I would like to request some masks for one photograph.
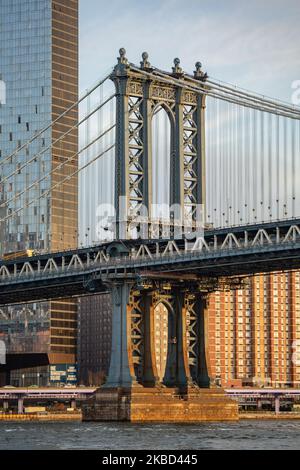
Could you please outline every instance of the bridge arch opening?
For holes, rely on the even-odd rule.
[[[155,353],[157,373],[159,381],[162,382],[165,374],[167,357],[168,347],[168,325],[169,309],[167,305],[163,302],[159,302],[154,309],[154,320],[155,342]]]
[[[152,187],[151,216],[153,224],[157,231],[157,235],[162,235],[168,225],[170,218],[171,192],[171,151],[172,125],[170,117],[170,111],[167,106],[159,105],[154,108],[152,118]]]
[[[168,300],[164,299],[158,302],[154,308],[155,316],[154,322],[155,332],[155,351],[157,374],[159,381],[167,386],[171,386],[175,383],[176,375],[177,341],[176,322],[175,312],[171,303]]]
[[[6,345],[4,341],[0,340],[0,365],[5,365],[6,363]]]

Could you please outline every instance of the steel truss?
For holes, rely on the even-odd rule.
[[[157,227],[154,226],[151,211],[151,205],[153,200],[152,189],[152,120],[155,113],[162,107],[169,116],[171,128],[171,148],[170,199],[171,205],[178,204],[181,208],[181,219],[188,217],[191,222],[191,227],[196,227],[197,207],[204,203],[205,186],[204,181],[205,161],[204,148],[204,119],[205,97],[189,90],[189,80],[184,85],[184,75],[179,65],[179,60],[175,59],[172,74],[165,73],[165,77],[174,79],[168,84],[158,76],[145,76],[145,72],[151,72],[152,68],[148,60],[148,55],[144,52],[140,70],[131,65],[125,56],[125,50],[121,48],[118,63],[111,76],[116,88],[117,104],[116,159],[116,183],[115,187],[116,215],[116,239],[130,239],[142,231],[140,217],[146,215],[146,232],[144,229],[144,238],[157,238]],[[198,75],[198,79],[203,85],[204,75]],[[120,197],[125,198],[125,203],[120,204]],[[147,208],[147,214],[143,213],[143,208]]]

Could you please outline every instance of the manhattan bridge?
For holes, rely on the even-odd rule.
[[[9,209],[1,219],[0,224],[7,224],[75,176],[83,179],[80,188],[80,222],[85,230],[67,250],[55,252],[46,249],[27,258],[2,260],[0,266],[0,305],[110,292],[112,297],[112,347],[110,368],[106,383],[87,407],[86,418],[146,420],[157,420],[159,414],[171,420],[186,421],[211,418],[214,414],[223,419],[235,419],[237,412],[234,404],[210,383],[210,366],[207,351],[207,299],[209,293],[221,289],[241,288],[253,274],[300,269],[300,108],[259,95],[210,78],[197,61],[193,74],[186,73],[176,58],[171,72],[160,70],[151,65],[147,52],[143,54],[139,67],[129,62],[124,49],[120,49],[117,65],[58,118],[10,155],[4,157],[0,163],[15,159],[24,148],[32,145],[71,112],[79,108],[80,116],[76,126],[81,137],[78,151],[4,202]],[[154,330],[154,309],[162,302],[168,310],[168,348],[165,375],[161,382],[158,376],[155,359]],[[20,172],[65,138],[72,128],[37,153],[14,172]],[[51,188],[32,198],[33,190],[59,170],[60,177],[52,179]],[[80,162],[76,170],[72,164],[77,158]],[[13,174],[2,178],[3,185]]]

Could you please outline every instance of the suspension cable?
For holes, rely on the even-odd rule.
[[[225,91],[220,92],[219,90],[215,90],[205,86],[205,83],[201,86],[199,81],[195,80],[198,86],[196,87],[192,84],[187,84],[184,80],[168,78],[165,78],[165,74],[156,69],[153,70],[153,72],[148,72],[140,69],[132,65],[132,69],[146,76],[151,77],[157,79],[159,76],[159,80],[166,83],[174,85],[182,84],[185,88],[198,94],[203,94],[217,98],[234,104],[238,104],[242,106],[256,109],[260,111],[270,112],[274,114],[279,114],[283,116],[288,117],[299,120],[300,118],[300,110],[292,108],[289,112],[284,112],[277,108],[279,107],[270,107],[271,105],[262,101],[262,105],[258,104],[258,100],[250,99],[244,101],[235,97],[230,95],[226,96]]]
[[[272,106],[287,112],[296,113],[300,118],[300,107],[296,107],[295,105],[290,105],[279,100],[277,100],[257,94],[254,92],[247,91],[233,85],[223,83],[223,84],[218,83],[208,79],[205,83],[209,84],[212,88],[222,92],[255,102],[261,103],[264,105]],[[199,80],[194,78],[192,75],[185,73],[184,78],[198,85],[199,87]],[[161,71],[158,69],[154,69],[154,72],[156,72],[161,76],[165,76],[166,72]]]
[[[89,96],[99,87],[107,81],[111,74],[111,72],[100,80],[90,89],[74,103],[53,121],[42,129],[38,131],[38,133],[33,136],[13,152],[0,161],[0,166],[2,165],[16,155],[44,133],[76,107]]]
[[[206,83],[217,87],[221,89],[226,89],[232,92],[243,96],[247,96],[252,97],[264,103],[268,102],[269,103],[276,106],[293,111],[300,112],[300,107],[296,106],[281,100],[269,97],[270,96],[261,95],[252,91],[244,89],[235,85],[228,83],[223,82],[217,79],[211,79],[209,78]],[[198,82],[197,80],[193,79],[194,81]]]
[[[116,127],[116,125],[112,125],[101,134],[94,139],[78,152],[77,152],[72,155],[66,160],[58,165],[49,172],[45,174],[39,179],[33,182],[28,186],[24,188],[21,192],[19,192],[14,196],[10,199],[6,200],[4,203],[0,204],[0,208],[5,207],[12,202],[20,198],[24,194],[32,189],[46,179],[47,179],[58,170],[61,170],[68,163],[73,160],[79,155],[93,145],[99,140]]]
[[[109,96],[106,100],[101,103],[96,107],[80,121],[79,121],[67,131],[55,140],[47,147],[33,156],[32,158],[19,167],[14,171],[8,175],[2,178],[1,183],[5,183],[9,179],[15,175],[19,174],[22,169],[26,168],[30,164],[35,161],[45,153],[49,150],[53,148],[56,144],[67,136],[72,131],[80,126],[98,111],[105,106],[109,101],[115,97],[115,94]]]
[[[0,218],[0,223],[2,223],[18,214],[21,211],[30,206],[35,202],[47,196],[57,187],[61,186],[64,182],[69,180],[78,174],[104,155],[115,147],[115,144],[113,144],[110,146],[91,160],[71,174],[67,176],[61,181],[53,185],[46,191],[42,194],[35,198],[25,203],[25,206],[19,208],[12,212],[12,213],[1,219]]]
[[[282,104],[274,99],[270,99],[264,98],[254,93],[247,93],[242,91],[242,90],[231,88],[228,86],[222,86],[214,82],[208,80],[204,83],[211,85],[211,89],[216,92],[220,92],[232,98],[240,98],[256,105],[260,104],[264,111],[274,113],[272,114],[277,114],[276,110],[280,110],[284,112],[284,115],[291,113],[296,119],[300,119],[300,109],[294,105],[291,106]],[[199,80],[194,78],[189,75],[184,76],[194,83],[199,85]],[[248,106],[245,101],[241,101],[237,104]],[[262,110],[260,107],[256,109]],[[221,96],[220,99],[224,99]]]

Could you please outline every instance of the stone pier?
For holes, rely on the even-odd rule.
[[[197,276],[190,275],[196,282],[189,281],[169,272],[167,276],[154,269],[149,276],[145,273],[122,275],[118,271],[116,262],[116,273],[106,278],[104,272],[101,280],[112,292],[113,317],[112,322],[112,347],[110,368],[106,384],[83,407],[83,420],[124,420],[136,422],[154,421],[165,422],[194,422],[212,420],[238,419],[238,408],[236,403],[227,398],[222,390],[212,387],[210,380],[209,361],[207,350],[206,300],[197,282]],[[165,239],[164,230],[153,219],[152,133],[153,117],[160,109],[167,113],[171,124],[170,143],[171,168],[169,176],[171,217],[174,221],[171,238],[183,237],[182,226],[189,225],[187,231],[196,234],[202,226],[201,207],[205,205],[205,119],[206,93],[201,93],[206,86],[207,74],[202,71],[201,63],[197,62],[192,80],[194,88],[198,80],[200,93],[191,90],[191,82],[180,66],[180,60],[176,58],[171,72],[154,75],[147,53],[143,53],[140,68],[132,67],[126,56],[125,48],[120,48],[118,62],[111,75],[116,93],[115,204],[116,215],[115,240],[108,251],[111,257],[116,256],[119,260],[126,255],[122,241],[138,237],[146,239]],[[163,304],[168,313],[168,343],[164,376],[158,373],[155,354],[154,310],[159,304]],[[174,248],[171,240],[166,246],[166,252],[172,252]]]
[[[137,289],[135,285],[119,282],[112,285],[113,323],[111,364],[106,384],[101,387],[94,396],[83,405],[83,421],[171,422],[188,423],[207,421],[238,420],[238,404],[226,396],[223,390],[211,385],[209,374],[210,369],[207,347],[207,300],[196,289],[184,288],[175,284],[164,289],[164,285],[155,283],[155,288]],[[154,309],[162,301],[168,310],[168,350],[164,378],[160,380],[157,373],[155,354]]]

